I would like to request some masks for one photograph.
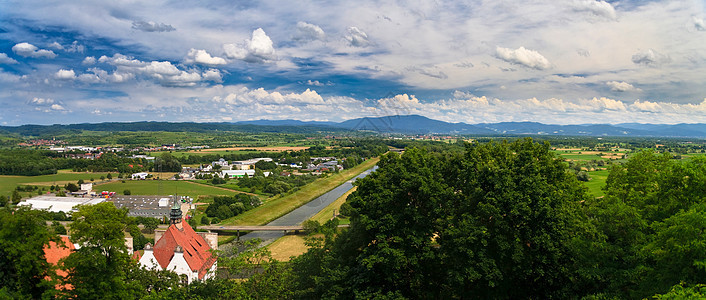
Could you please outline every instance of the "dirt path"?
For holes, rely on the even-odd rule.
[[[199,183],[191,181],[186,181],[186,182],[197,185],[210,187],[223,190],[228,191],[245,194],[259,197],[261,196],[253,193],[240,191],[238,190],[230,189],[222,187],[215,186]]]

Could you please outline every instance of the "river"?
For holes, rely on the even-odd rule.
[[[307,203],[285,215],[267,224],[269,226],[292,226],[299,225],[310,218],[333,202],[348,191],[353,188],[353,182],[359,178],[365,177],[377,168],[376,166],[363,172],[352,179],[345,182],[337,187]],[[241,240],[247,240],[257,238],[262,239],[261,247],[268,244],[285,235],[284,232],[276,231],[254,231],[240,237]]]

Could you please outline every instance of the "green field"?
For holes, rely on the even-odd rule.
[[[71,182],[75,183],[81,179],[88,183],[92,177],[95,180],[94,183],[100,182],[100,177],[108,174],[107,172],[95,173],[76,173],[65,170],[60,170],[58,174],[35,176],[22,176],[0,175],[0,195],[9,196],[18,185],[32,185],[49,187],[51,185],[59,185],[63,186],[67,183]],[[117,172],[113,172],[112,175],[117,176]]]
[[[379,158],[372,158],[355,167],[324,178],[320,178],[291,194],[281,197],[276,197],[266,200],[263,205],[220,223],[226,225],[261,225],[273,220],[289,212],[338,186],[346,181],[351,179],[364,171],[373,167],[379,160]]]
[[[605,186],[607,177],[611,170],[600,170],[598,171],[594,171],[588,172],[590,180],[584,184],[589,188],[589,193],[596,197],[600,197],[605,195],[604,191],[601,189]]]
[[[130,190],[132,195],[175,195],[175,194],[192,197],[197,200],[199,195],[234,195],[239,192],[219,188],[195,184],[187,181],[161,180],[128,180],[123,183],[120,181],[114,181],[110,183],[102,184],[93,187],[95,191],[111,191],[122,195],[124,190]]]

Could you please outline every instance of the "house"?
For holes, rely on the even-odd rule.
[[[215,277],[217,266],[216,258],[210,250],[217,249],[217,233],[196,233],[187,222],[183,222],[181,210],[176,200],[170,214],[170,227],[165,231],[155,231],[155,245],[153,246],[148,243],[144,248],[144,252],[139,259],[139,263],[146,268],[161,270],[169,270],[181,275],[185,275],[188,283],[198,280],[203,280]]]
[[[217,161],[213,161],[211,165],[214,166],[218,165],[222,167],[222,168],[226,168],[229,167],[228,161],[227,161],[222,158],[221,158]]]

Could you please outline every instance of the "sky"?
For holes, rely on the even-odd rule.
[[[0,0],[0,125],[154,121],[185,122],[233,122],[259,119],[317,121],[341,121],[355,118],[416,114],[447,122],[482,123],[530,121],[548,124],[706,123],[706,3],[702,1],[598,1],[592,0],[472,1],[176,1]]]

